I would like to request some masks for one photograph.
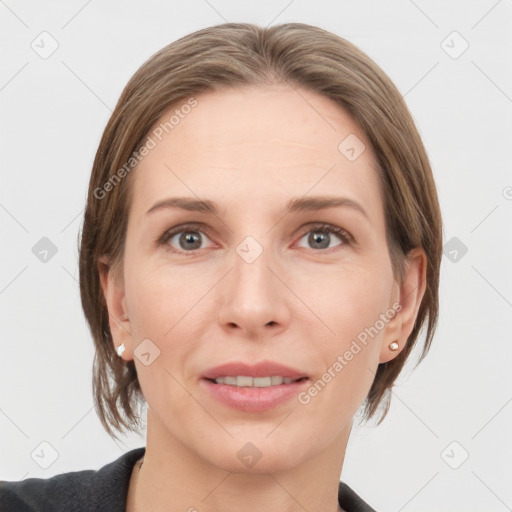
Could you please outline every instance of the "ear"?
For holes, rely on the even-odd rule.
[[[114,349],[117,349],[121,344],[125,343],[125,350],[121,357],[125,360],[129,360],[133,359],[131,343],[131,331],[129,313],[126,307],[126,303],[123,273],[108,263],[108,257],[100,257],[98,264],[98,270],[102,289],[108,311],[110,329],[114,344]]]
[[[394,317],[388,322],[383,340],[379,362],[384,363],[394,359],[406,346],[407,340],[413,329],[426,288],[427,257],[423,249],[417,248],[409,251],[404,278],[401,284],[396,283],[393,293],[393,302],[394,306],[390,305],[392,309],[396,311]],[[398,342],[398,350],[391,350],[390,346],[393,342]]]

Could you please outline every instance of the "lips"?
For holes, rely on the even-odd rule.
[[[212,380],[207,378],[202,378],[199,382],[199,386],[206,394],[210,398],[232,410],[237,410],[244,413],[262,413],[271,411],[294,400],[298,395],[308,384],[308,377],[302,380],[298,380],[288,384],[273,385],[266,387],[240,387],[229,385],[216,383]],[[296,407],[298,402],[294,401],[295,405]]]
[[[269,377],[278,376],[289,379],[297,380],[308,377],[307,373],[291,367],[286,366],[276,362],[268,361],[265,361],[252,365],[241,362],[233,362],[213,367],[205,371],[200,375],[203,379],[214,380],[220,377],[236,377],[241,376],[254,377]]]

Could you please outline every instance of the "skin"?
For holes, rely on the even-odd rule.
[[[353,417],[369,391],[378,364],[397,356],[411,333],[425,289],[426,256],[420,248],[411,252],[404,281],[400,284],[394,279],[386,242],[384,209],[374,155],[367,140],[348,113],[327,98],[307,90],[275,85],[210,92],[196,96],[198,104],[143,160],[134,172],[134,198],[130,207],[122,275],[118,280],[104,262],[99,269],[115,346],[125,343],[124,360],[135,360],[139,381],[148,404],[146,453],[141,472],[134,470],[129,491],[127,511],[235,511],[338,511],[337,491]],[[354,338],[398,302],[402,308],[306,406],[294,398],[269,411],[257,413],[237,411],[211,399],[199,383],[200,372],[224,362],[274,360],[304,371],[315,383],[350,346]],[[281,210],[290,198],[303,196],[340,195],[360,203],[367,216],[347,206],[281,216]],[[211,200],[219,205],[219,216],[166,208],[145,214],[157,201],[177,195]],[[197,235],[197,246],[175,235],[161,245],[155,243],[168,229],[190,222],[203,223],[208,232],[199,234],[195,228],[179,230]],[[339,143],[353,133],[366,145],[366,150],[352,163],[338,149]],[[325,223],[344,228],[352,237],[351,243],[324,231],[327,249],[309,236],[318,231],[315,223]],[[256,239],[264,252],[249,265],[235,250],[248,235]],[[147,337],[160,349],[160,355],[147,367],[134,355],[135,348]],[[245,467],[236,454],[249,441],[263,454],[255,466]],[[399,350],[391,351],[388,344],[398,340]],[[167,121],[175,107],[161,117]]]

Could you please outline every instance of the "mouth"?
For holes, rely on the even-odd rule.
[[[266,388],[291,384],[297,382],[301,382],[308,379],[306,376],[297,378],[278,376],[254,377],[241,375],[239,376],[220,376],[214,379],[210,378],[204,378],[214,384],[220,384],[232,387],[243,388]]]
[[[224,406],[244,412],[261,412],[270,410],[289,401],[298,394],[310,379],[308,375],[302,371],[282,364],[276,361],[262,361],[253,365],[240,361],[235,361],[211,368],[203,372],[200,379],[201,388],[206,392],[208,397],[213,399]]]
[[[247,413],[261,413],[274,410],[280,406],[291,402],[307,385],[310,380],[308,377],[290,378],[285,378],[281,376],[254,377],[243,376],[222,376],[215,378],[201,378],[199,383],[201,388],[206,392],[206,396],[226,408]]]

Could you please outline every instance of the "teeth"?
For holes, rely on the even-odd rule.
[[[279,385],[283,383],[283,378],[279,376],[272,376],[271,379],[271,384],[274,385]]]
[[[237,376],[236,379],[236,385],[239,387],[244,387],[253,386],[253,378],[249,376]]]
[[[288,384],[294,381],[294,379],[279,376],[263,377],[237,376],[216,377],[215,382],[219,384],[223,384],[240,387],[267,387],[284,384]]]

